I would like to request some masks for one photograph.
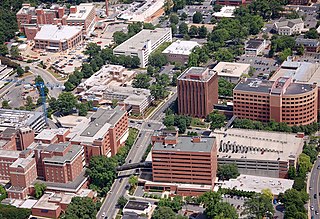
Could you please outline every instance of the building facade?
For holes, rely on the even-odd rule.
[[[83,31],[86,35],[87,34],[92,30],[95,24],[95,20],[96,16],[95,9],[94,5],[91,3],[83,3],[78,6],[71,6],[70,9],[70,13],[66,20],[67,25],[72,26],[81,26],[83,27]]]
[[[264,122],[267,122],[272,120],[276,122],[286,122],[289,126],[300,125],[307,125],[317,121],[318,93],[318,86],[315,84],[310,84],[294,83],[292,79],[293,78],[281,77],[274,81],[265,81],[254,79],[244,79],[235,87],[233,93],[234,111],[234,115],[241,119],[247,119],[256,120]]]
[[[191,67],[178,77],[177,81],[178,99],[178,113],[184,115],[189,115],[189,116],[205,118],[214,108],[214,104],[218,104],[218,76],[215,72],[205,68],[197,67]]]
[[[246,55],[255,56],[263,54],[263,52],[267,45],[266,42],[266,40],[258,39],[249,39],[245,44],[245,53]]]
[[[280,35],[290,35],[301,34],[302,31],[304,27],[304,23],[302,19],[300,18],[296,19],[292,19],[288,20],[285,19],[275,23],[273,27],[276,32]]]
[[[189,195],[197,195],[202,193],[204,191],[200,191],[193,185],[205,185],[213,188],[216,177],[217,165],[217,153],[216,142],[214,138],[184,137],[168,136],[164,138],[163,142],[159,141],[155,142],[152,149],[152,164],[153,182],[158,185],[150,185],[146,184],[146,189],[152,189],[152,187],[160,187],[161,183],[164,183],[163,188],[169,188],[177,184],[184,184],[184,187],[177,188],[178,194]]]
[[[302,46],[304,47],[304,51],[307,53],[319,53],[320,51],[320,43],[318,39],[311,39],[297,38],[296,41],[296,46]]]
[[[157,29],[151,30],[144,29],[129,39],[118,46],[113,50],[113,55],[119,55],[134,56],[139,58],[140,62],[140,67],[145,68],[148,63],[149,55],[154,51],[162,44],[165,42],[172,42],[172,35],[171,28],[155,28]]]
[[[172,62],[184,64],[188,62],[189,56],[192,52],[195,47],[199,46],[201,45],[194,41],[183,41],[177,40],[179,41],[174,42],[163,51],[162,54],[163,54],[167,57],[167,61],[170,62]]]

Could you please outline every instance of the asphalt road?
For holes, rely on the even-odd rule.
[[[165,104],[162,105],[148,120],[144,120],[142,123],[138,138],[133,146],[130,151],[127,157],[126,162],[127,164],[131,159],[131,163],[136,163],[140,161],[146,150],[151,141],[151,137],[154,130],[160,129],[162,125],[159,123],[162,119],[165,111],[176,98],[177,94],[176,93],[170,97]],[[136,171],[132,170],[128,170],[120,173],[119,172],[119,176],[123,176],[122,179],[116,179],[106,197],[104,202],[101,207],[97,215],[98,219],[106,217],[109,219],[114,218],[116,210],[117,201],[121,196],[125,194],[126,185],[128,185],[128,177]]]
[[[311,216],[314,216],[314,219],[319,219],[320,217],[320,215],[315,215],[315,211],[320,211],[320,199],[319,195],[320,189],[320,170],[317,169],[317,168],[320,164],[320,159],[318,158],[315,163],[314,166],[314,167],[311,172],[311,176],[310,178],[309,185],[311,188],[310,190],[309,188],[310,200],[310,206],[314,206],[314,210],[311,210]],[[314,198],[314,196],[316,193],[316,198]]]

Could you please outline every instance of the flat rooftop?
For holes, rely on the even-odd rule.
[[[35,140],[51,140],[58,135],[63,135],[70,129],[61,128],[57,128],[59,129],[45,129],[40,132],[35,138]]]
[[[125,206],[124,208],[127,209],[132,210],[130,209],[135,210],[144,211],[146,209],[150,206],[150,203],[149,202],[135,201],[130,200]]]
[[[70,149],[67,151],[65,155],[61,156],[54,156],[50,158],[47,158],[49,157],[43,159],[45,163],[49,164],[52,163],[58,163],[63,164],[67,162],[71,162],[77,155],[83,151],[82,146],[78,145],[71,145]],[[65,149],[65,143],[62,143],[58,144],[52,144],[47,147],[46,151],[56,151],[63,152]],[[69,142],[66,143],[69,144]]]
[[[0,149],[0,158],[19,158],[20,151],[18,151],[4,150]]]
[[[270,189],[273,195],[279,195],[279,193],[283,193],[287,190],[291,188],[292,188],[294,182],[293,180],[277,178],[266,177],[258,176],[260,177],[249,175],[241,175],[235,179],[231,179],[228,181],[221,182],[223,183],[216,186],[220,186],[223,188],[227,188],[232,189],[234,188],[238,190],[248,191],[260,193],[264,189]]]
[[[146,47],[147,42],[149,41],[151,42],[151,46],[166,34],[169,32],[171,33],[171,28],[157,28],[153,30],[144,29],[121,44],[114,49],[114,52],[121,51],[134,52],[145,49]]]
[[[44,121],[43,113],[41,112],[30,111],[16,110],[4,109],[0,109],[0,127],[15,127],[17,128],[29,126],[33,124],[34,124],[35,121],[41,117],[42,117]]]
[[[218,73],[218,76],[229,77],[235,77],[240,78],[242,74],[246,73],[248,72],[250,68],[250,64],[241,63],[223,62],[219,62],[212,70]]]
[[[237,7],[233,6],[223,6],[219,12],[217,12],[213,13],[214,18],[215,17],[222,18],[227,17],[225,18],[230,18],[234,17],[234,11],[235,11]]]
[[[313,85],[309,84],[299,83],[290,83],[290,84],[285,90],[282,86],[285,82],[286,80],[290,80],[289,78],[283,77],[281,78],[277,78],[278,82],[253,78],[249,78],[242,80],[235,86],[234,90],[236,91],[240,91],[255,92],[268,94],[272,92],[273,93],[277,93],[284,92],[284,94],[289,95],[299,94],[303,93],[308,92],[314,89]],[[273,86],[274,84],[278,86]]]
[[[76,7],[77,10],[76,13],[70,13],[68,17],[67,16],[67,21],[81,21],[86,19],[92,10],[94,10],[94,5],[90,3],[83,3],[77,6]]]
[[[174,152],[172,151],[183,152],[211,152],[211,151],[214,146],[215,138],[207,137],[203,137],[201,138],[201,142],[195,143],[197,142],[192,141],[193,137],[178,137],[178,141],[177,144],[173,145],[166,145],[161,142],[155,142],[152,151],[169,151]]]
[[[208,68],[198,67],[190,67],[181,74],[178,78],[178,80],[195,81],[199,81],[206,82],[210,80],[216,73],[212,71],[211,72]]]
[[[250,40],[246,42],[246,48],[249,49],[257,49],[263,44],[264,40],[260,39],[250,39]]]
[[[196,46],[200,46],[201,45],[194,41],[183,41],[177,40],[167,47],[162,53],[164,54],[168,54],[185,55],[190,55],[192,51]]]
[[[302,151],[304,141],[303,138],[297,138],[296,134],[276,132],[256,130],[241,129],[231,128],[226,131],[216,130],[213,132],[213,136],[217,139],[218,154],[218,158],[242,159],[265,160],[271,160],[275,161],[279,160],[283,161],[292,160],[296,160]]]
[[[34,39],[35,40],[40,40],[55,41],[59,42],[61,41],[63,42],[68,40],[72,38],[76,35],[82,32],[82,27],[78,26],[70,26],[64,25],[60,26],[56,25],[43,25],[40,30],[36,35]]]
[[[67,128],[72,128],[78,125],[79,124],[84,123],[88,123],[89,121],[89,119],[85,117],[81,116],[69,115],[68,116],[60,117],[57,118],[57,120],[60,124],[62,127]]]
[[[14,163],[9,166],[15,168],[22,167],[20,168],[25,168],[35,159],[30,157],[29,157],[27,158],[18,158]]]

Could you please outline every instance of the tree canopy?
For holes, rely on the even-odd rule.
[[[227,180],[237,178],[240,174],[238,170],[238,168],[236,164],[219,164],[218,167],[217,176],[218,176],[220,180]]]
[[[65,219],[80,219],[84,218],[89,219],[95,219],[96,217],[97,212],[97,208],[95,204],[91,198],[85,197],[74,197],[71,202],[68,206],[65,213],[62,218]]]

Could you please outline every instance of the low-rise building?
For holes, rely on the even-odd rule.
[[[81,101],[92,101],[94,106],[99,105],[106,105],[113,106],[115,100],[117,103],[117,105],[124,105],[127,111],[136,114],[143,114],[144,112],[149,106],[154,99],[151,94],[150,90],[130,87],[130,85],[136,73],[135,71],[127,70],[122,66],[116,65],[105,65],[98,72],[93,75],[88,79],[80,84],[77,88],[77,95]]]
[[[41,131],[35,138],[35,142],[37,142],[45,144],[51,144],[63,142],[66,142],[66,136],[70,133],[70,129],[64,128],[60,128],[56,129],[46,129]]]
[[[63,26],[59,24],[60,25],[43,25],[40,29],[40,30],[36,35],[34,39],[35,43],[35,44],[34,48],[37,49],[50,51],[55,52],[59,52],[74,48],[76,47],[83,42],[82,33],[82,29],[81,27],[73,26]]]
[[[297,167],[298,158],[302,151],[304,140],[301,136],[296,134],[273,132],[257,130],[237,129],[232,128],[224,131],[217,130],[212,134],[216,138],[218,151],[218,165],[235,163],[238,167],[240,173],[250,175],[271,177],[280,178],[286,178],[290,166]]]
[[[130,199],[124,207],[123,210],[123,214],[134,213],[136,213],[138,215],[146,215],[150,214],[152,207],[151,203],[147,202],[131,200]]]
[[[248,74],[250,69],[250,64],[240,63],[223,62],[219,62],[213,69],[213,71],[217,73],[220,79],[221,78],[222,78],[232,83],[238,83],[241,77],[242,76]]]
[[[83,33],[87,34],[94,30],[96,14],[95,11],[95,6],[91,3],[83,3],[77,6],[71,6],[70,9],[70,13],[67,18],[66,21],[67,25],[72,26],[81,26],[83,29]]]
[[[317,121],[318,107],[318,86],[315,84],[298,83],[293,81],[292,77],[281,77],[274,81],[270,81],[255,79],[243,79],[237,84],[233,91],[233,111],[234,115],[241,119],[249,119],[267,122],[272,120],[276,122],[284,122],[291,126],[308,125]]]
[[[0,109],[0,127],[17,128],[15,129],[22,128],[29,128],[33,130],[36,133],[40,132],[44,127],[45,125],[45,120],[44,116],[42,112],[29,111],[17,110],[4,109]]]
[[[249,39],[245,44],[245,54],[251,56],[253,56],[262,55],[264,50],[265,49],[267,45],[265,40],[261,39]]]
[[[82,189],[77,193],[62,193],[46,192],[38,201],[32,208],[32,215],[37,217],[46,218],[52,218],[56,219],[59,218],[60,214],[63,212],[65,212],[68,206],[71,202],[73,197],[86,197],[93,198],[97,195],[91,190],[86,189]]]
[[[172,35],[171,28],[157,28],[153,30],[144,29],[124,42],[118,46],[113,50],[113,54],[118,56],[119,55],[134,56],[139,58],[140,62],[140,67],[145,68],[148,63],[149,55],[159,47],[162,43],[167,42],[172,42]]]
[[[0,81],[1,79],[0,83],[0,87],[4,86],[5,82],[6,83],[5,79],[9,77],[8,76],[13,72],[13,69],[12,68],[8,68],[7,65],[3,65],[1,62],[1,59],[0,62]]]
[[[174,62],[184,64],[188,62],[189,56],[192,52],[192,50],[196,47],[201,45],[194,41],[183,41],[177,40],[179,41],[174,42],[163,51],[162,54],[164,54],[169,62]]]
[[[234,6],[224,6],[224,8],[223,6],[219,12],[214,12],[213,15],[214,17],[219,18],[233,18],[234,16],[234,12],[236,9],[236,7]]]
[[[106,109],[99,109],[90,117],[90,121],[88,122],[81,123],[71,130],[71,133],[67,136],[67,140],[73,144],[80,145],[84,147],[86,162],[88,165],[90,159],[92,156],[105,155],[109,156],[114,155],[118,152],[119,148],[124,144],[129,134],[128,123],[128,117],[127,113],[124,109],[118,106],[116,108],[108,110]]]
[[[274,23],[273,29],[280,35],[290,35],[301,34],[302,31],[304,27],[304,23],[302,19],[300,18],[296,18],[298,19],[281,19],[277,22]]]
[[[320,43],[318,39],[311,39],[297,38],[296,41],[296,46],[303,46],[306,53],[318,53],[320,50]]]

